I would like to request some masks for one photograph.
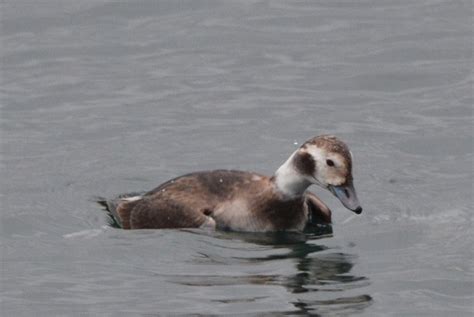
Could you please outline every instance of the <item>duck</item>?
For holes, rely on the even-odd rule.
[[[142,194],[123,195],[110,200],[105,199],[98,201],[109,213],[117,225],[123,229],[162,229],[185,228],[209,228],[221,230],[253,232],[302,231],[310,223],[319,223],[330,224],[332,211],[318,196],[308,190],[311,185],[316,185],[329,191],[348,209],[359,215],[362,211],[354,186],[352,171],[352,154],[347,145],[334,135],[319,135],[308,140],[295,150],[273,175],[267,176],[254,172],[231,170],[216,170],[195,172],[183,175],[167,181],[153,189]]]

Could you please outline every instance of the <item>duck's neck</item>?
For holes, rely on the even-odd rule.
[[[279,167],[275,174],[273,178],[275,184],[277,188],[286,198],[291,199],[299,197],[303,195],[306,190],[311,184],[295,167],[293,160],[296,152],[294,152],[284,164]]]

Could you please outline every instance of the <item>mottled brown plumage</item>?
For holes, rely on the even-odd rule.
[[[163,228],[186,228],[199,227],[207,223],[210,217],[215,221],[218,228],[242,231],[259,231],[302,230],[306,224],[308,217],[308,209],[306,197],[299,197],[295,199],[287,200],[276,190],[270,178],[259,174],[247,172],[227,170],[217,170],[206,172],[199,172],[186,175],[167,182],[147,193],[140,199],[135,201],[124,201],[119,202],[116,209],[124,229]],[[308,198],[316,217],[325,222],[330,222],[330,210],[315,196],[308,193]]]
[[[331,223],[331,211],[317,196],[305,189],[313,183],[329,189],[350,209],[360,213],[361,209],[352,186],[352,164],[351,155],[347,146],[335,137],[327,136],[320,136],[307,141],[297,150],[290,157],[271,178],[257,173],[229,170],[218,170],[192,173],[171,180],[142,195],[131,197],[124,197],[104,203],[122,229],[171,228],[186,228],[209,227],[227,230],[259,232],[289,230],[303,230],[309,221],[324,223]],[[328,158],[334,159],[330,166],[325,166]],[[342,184],[348,184],[352,187],[344,188]]]

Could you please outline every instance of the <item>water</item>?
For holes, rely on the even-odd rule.
[[[472,9],[471,1],[141,1],[73,0],[32,2],[7,0],[1,3],[1,162],[1,316],[150,316],[172,314],[269,314],[339,316],[469,316],[473,314],[473,246]],[[359,217],[349,212],[330,194],[314,188],[334,211],[332,235],[252,235],[191,230],[123,231],[108,227],[106,216],[94,202],[95,195],[110,197],[123,192],[147,190],[172,177],[199,169],[232,168],[271,174],[302,141],[321,133],[333,133],[347,141],[355,155],[355,182],[364,211]]]

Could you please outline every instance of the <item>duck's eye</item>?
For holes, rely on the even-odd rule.
[[[333,160],[329,159],[327,160],[326,161],[327,165],[332,167],[333,166],[335,165]]]

